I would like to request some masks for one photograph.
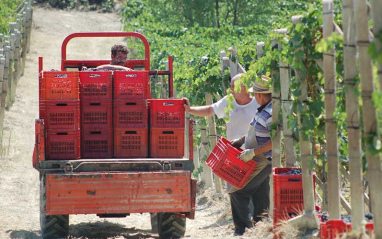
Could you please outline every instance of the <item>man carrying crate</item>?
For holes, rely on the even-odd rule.
[[[248,228],[252,227],[252,223],[248,216],[248,205],[251,198],[255,207],[253,215],[253,219],[256,223],[261,220],[261,214],[269,208],[270,199],[269,194],[270,190],[269,181],[272,170],[271,162],[272,150],[272,144],[270,136],[270,127],[272,123],[272,117],[271,90],[268,85],[269,77],[262,75],[260,82],[255,82],[253,87],[249,91],[254,93],[255,99],[260,105],[256,112],[246,135],[232,141],[232,146],[237,147],[245,146],[245,149],[238,158],[246,162],[254,159],[258,164],[255,170],[252,174],[247,183],[242,189],[232,188],[230,194],[232,212],[235,229],[235,235],[243,235],[246,227]]]

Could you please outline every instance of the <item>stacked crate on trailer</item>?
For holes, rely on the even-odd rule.
[[[111,158],[113,155],[113,142],[112,109],[112,72],[108,71],[91,72],[87,71],[79,72],[80,80],[81,116],[81,152],[82,158]]]
[[[150,98],[149,83],[149,76],[147,71],[114,71],[114,98],[113,102],[114,114],[114,156],[117,158],[144,158],[148,157],[148,112],[147,99]]]
[[[39,110],[40,119],[44,120],[46,132],[46,159],[61,159],[72,160],[80,158],[80,110],[79,87],[79,76],[78,72],[55,71],[41,71],[39,78],[39,98],[40,112]]]
[[[184,154],[185,120],[184,100],[176,99],[153,99],[149,100],[150,116],[150,156],[156,158],[182,158]]]

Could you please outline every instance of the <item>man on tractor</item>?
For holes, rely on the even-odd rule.
[[[113,45],[111,49],[111,60],[110,64],[101,65],[97,67],[97,69],[102,70],[116,70],[128,71],[133,70],[125,66],[127,59],[127,55],[129,52],[126,46],[122,45]]]

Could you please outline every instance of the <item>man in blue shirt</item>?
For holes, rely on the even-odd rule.
[[[272,149],[272,142],[270,136],[270,127],[272,123],[271,89],[268,85],[269,78],[263,75],[260,82],[255,82],[254,86],[249,91],[254,93],[255,98],[260,106],[257,110],[246,135],[233,141],[232,145],[236,147],[241,147],[244,143],[245,149],[239,157],[246,162],[253,160],[259,163],[245,186],[241,189],[234,188],[230,192],[231,205],[234,224],[235,226],[235,235],[243,235],[246,228],[252,227],[252,223],[248,216],[248,205],[251,198],[255,208],[253,215],[253,219],[256,223],[261,220],[261,214],[269,208],[270,199],[269,194],[270,189],[269,182],[270,176],[272,169],[271,163]]]

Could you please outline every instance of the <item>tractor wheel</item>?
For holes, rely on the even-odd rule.
[[[40,222],[42,238],[45,239],[50,239],[67,238],[69,233],[69,215],[47,215],[43,212],[46,212],[46,190],[45,175],[42,175],[40,182]]]
[[[159,218],[158,222],[159,234],[160,239],[175,239],[183,237],[185,235],[186,225],[186,218],[182,217],[178,214],[174,213],[158,213]]]
[[[153,234],[154,233],[158,233],[158,213],[150,213],[151,225]]]

